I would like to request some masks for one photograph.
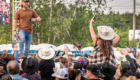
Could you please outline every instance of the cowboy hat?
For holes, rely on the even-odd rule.
[[[120,53],[120,51],[114,51],[114,55],[115,57],[118,61],[122,61],[125,56]]]
[[[103,26],[98,26],[97,29],[98,29],[98,33],[101,39],[106,40],[110,40],[114,38],[114,31],[111,27]]]
[[[73,45],[77,47],[78,49],[82,49],[81,48],[83,44],[83,43],[82,41],[79,45],[77,42],[73,42]]]
[[[47,60],[53,58],[54,54],[55,56],[55,52],[52,48],[48,48],[47,46],[44,46],[43,48],[39,50],[38,54],[41,59]]]
[[[105,62],[102,64],[98,64],[100,70],[102,74],[106,76],[107,77],[113,77],[115,75],[116,71],[116,70],[115,66],[114,66],[110,64],[108,63],[110,62]]]
[[[28,74],[34,74],[38,69],[38,62],[36,58],[32,57],[28,58],[24,58],[24,59],[21,65],[23,71]]]

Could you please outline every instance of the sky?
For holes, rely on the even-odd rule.
[[[113,8],[111,9],[117,13],[119,11],[120,14],[127,12],[133,13],[133,0],[106,0],[107,4],[107,6]],[[140,0],[135,0],[136,2],[136,14],[138,14],[139,13],[140,15]],[[66,4],[67,3],[71,3],[70,4],[76,3],[74,2],[78,0],[64,0]],[[107,10],[106,9],[105,14],[108,14],[109,12],[109,10]],[[94,7],[93,5],[92,7]],[[60,0],[58,0],[58,1],[59,1]]]
[[[106,0],[107,4],[107,6],[112,8],[112,10],[116,12],[119,11],[121,13],[123,13],[128,12],[133,13],[133,0],[112,0],[114,1],[110,0]],[[140,13],[140,0],[135,0],[136,2],[136,10],[135,8],[136,14]],[[108,13],[108,10],[106,10],[105,13]]]

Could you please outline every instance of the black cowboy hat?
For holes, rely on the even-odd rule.
[[[0,58],[0,66],[5,66],[6,65],[6,61]]]
[[[106,76],[107,77],[113,77],[115,75],[116,71],[116,70],[115,66],[114,66],[110,64],[108,63],[110,62],[105,62],[102,64],[98,64],[100,70],[102,74]]]
[[[28,58],[24,58],[21,66],[24,72],[28,74],[34,74],[38,69],[38,62],[36,58],[32,57]]]

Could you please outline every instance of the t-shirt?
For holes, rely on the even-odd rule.
[[[21,75],[21,76],[30,80],[41,80],[41,76],[40,75],[36,73],[31,75],[29,75],[25,73]]]
[[[42,79],[47,78],[52,78],[52,74],[54,73],[53,70],[54,66],[55,68],[54,62],[51,58],[50,60],[41,60],[39,64],[39,71],[41,71],[41,77]]]
[[[0,79],[1,79],[3,75],[4,75],[6,74],[2,74],[0,75]]]
[[[38,16],[36,12],[34,10],[30,9],[24,10],[22,8],[18,10],[15,14],[14,20],[19,20],[19,25],[18,30],[23,30],[29,33],[33,33],[33,29],[32,22],[29,20],[33,18],[33,17],[37,18]]]

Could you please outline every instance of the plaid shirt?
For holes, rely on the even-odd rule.
[[[100,45],[98,45],[95,49],[94,47],[93,54],[93,55],[89,61],[89,64],[96,64],[105,63],[103,62],[107,61],[111,64],[115,66],[116,62],[113,50],[112,52],[112,56],[111,54],[110,59],[107,58],[103,56],[101,51],[100,50]]]

